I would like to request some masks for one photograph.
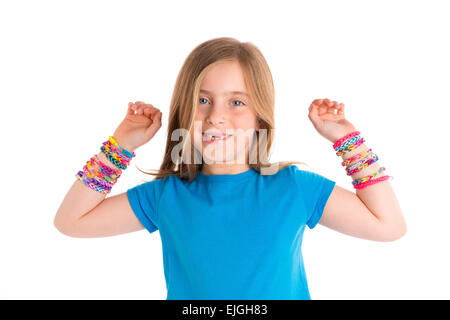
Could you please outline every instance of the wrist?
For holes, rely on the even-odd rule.
[[[126,140],[119,136],[113,136],[114,139],[121,148],[124,149],[130,153],[134,153],[134,151],[138,148],[134,146],[126,141]]]

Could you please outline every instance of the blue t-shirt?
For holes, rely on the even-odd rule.
[[[192,182],[184,181],[174,175],[161,179],[149,181],[127,190],[128,199],[135,214],[142,224],[151,233],[159,229],[162,245],[164,272],[167,291],[167,300],[226,300],[309,300],[310,298],[301,249],[303,235],[306,224],[311,230],[319,222],[328,199],[334,187],[335,182],[311,171],[300,170],[296,165],[290,165],[271,175],[265,176],[252,169],[238,174],[226,175],[205,175],[199,171]]]

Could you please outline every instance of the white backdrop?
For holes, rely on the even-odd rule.
[[[450,178],[445,161],[449,155],[448,144],[450,49],[448,38],[450,22],[445,1],[222,1],[10,1],[0,2],[0,85],[2,166],[0,232],[0,299],[166,299],[166,292],[159,232],[150,234],[145,230],[113,237],[88,239],[70,238],[59,233],[53,225],[54,215],[75,179],[75,175],[115,129],[123,118],[129,101],[144,100],[163,111],[163,126],[151,142],[137,150],[134,163],[144,169],[158,168],[164,152],[170,99],[177,74],[187,55],[201,42],[221,36],[228,36],[257,45],[266,57],[274,77],[276,94],[276,138],[271,161],[294,160],[308,162],[314,171],[336,181],[338,185],[353,191],[351,182],[329,142],[318,134],[307,117],[309,105],[313,99],[325,97],[345,103],[347,119],[353,123],[386,168],[406,219],[409,231],[401,240],[386,243],[369,241],[351,237],[321,226],[305,231],[303,251],[311,299],[448,299],[450,282],[448,187],[446,181]],[[152,178],[141,173],[132,165],[114,187],[111,196]]]

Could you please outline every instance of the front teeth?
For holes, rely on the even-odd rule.
[[[227,138],[231,136],[232,135],[217,137],[219,136],[212,136],[205,133],[204,135],[206,140],[208,141],[215,140],[213,141],[218,140],[222,140]]]

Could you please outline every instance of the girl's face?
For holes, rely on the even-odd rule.
[[[247,92],[241,68],[237,61],[223,61],[212,67],[206,75],[200,87],[199,98],[193,133],[194,148],[202,152],[203,164],[210,165],[217,162],[227,165],[236,164],[238,168],[247,167],[249,146],[255,130],[259,129],[257,118]],[[209,133],[218,137],[212,139]]]

